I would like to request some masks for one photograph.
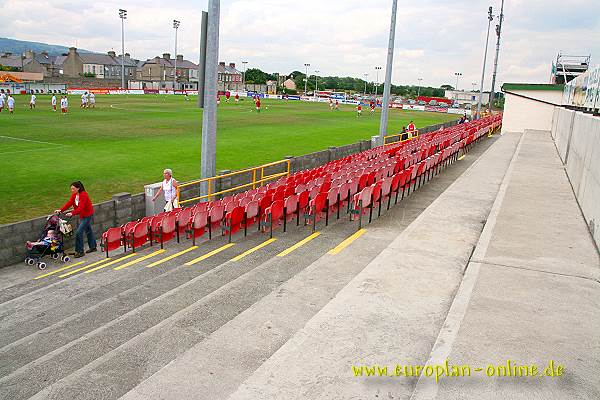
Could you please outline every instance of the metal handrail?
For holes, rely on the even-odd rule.
[[[406,142],[418,137],[419,136],[419,132],[416,128],[414,131],[410,132],[409,131],[401,133],[384,136],[384,146],[400,143]],[[408,138],[404,140],[400,140],[388,143],[387,140],[388,138],[403,137],[401,136],[406,134],[410,135],[409,136]]]
[[[206,199],[211,200],[211,198],[218,195],[235,191],[244,188],[252,186],[253,190],[257,185],[261,186],[265,182],[284,176],[289,176],[291,167],[291,160],[287,159],[269,163],[259,166],[245,169],[211,177],[191,181],[180,184],[177,188],[177,196],[179,204],[184,204],[196,201],[200,201]],[[252,172],[252,182],[247,183],[216,192],[211,192],[214,186],[213,182],[216,180],[251,172]],[[207,182],[207,194],[205,195],[194,197],[189,199],[181,200],[181,188],[203,183]],[[286,163],[287,171],[264,176],[264,172],[265,168]],[[257,179],[257,173],[260,169],[260,179]]]

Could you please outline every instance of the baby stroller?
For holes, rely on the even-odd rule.
[[[37,264],[38,269],[43,270],[48,266],[42,259],[45,256],[49,256],[53,259],[59,259],[63,262],[70,262],[70,257],[64,252],[64,236],[72,233],[72,228],[68,221],[63,220],[56,214],[49,216],[37,242],[27,242],[27,254],[24,262],[29,265]],[[54,235],[49,236],[49,231],[54,231]]]

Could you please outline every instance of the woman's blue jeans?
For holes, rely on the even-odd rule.
[[[90,249],[96,248],[97,244],[93,231],[92,226],[93,220],[93,216],[88,216],[90,217],[80,218],[80,222],[78,227],[76,231],[75,240],[75,251],[78,253],[83,253],[84,250],[83,237],[85,233],[87,236],[88,245]]]

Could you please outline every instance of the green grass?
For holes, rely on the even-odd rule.
[[[70,112],[66,117],[51,111],[49,96],[39,95],[37,110],[28,110],[28,96],[16,96],[15,114],[11,116],[4,110],[0,115],[0,168],[2,172],[0,196],[0,224],[47,214],[62,205],[68,196],[70,182],[81,179],[94,202],[110,199],[115,192],[141,193],[145,184],[161,181],[163,168],[172,168],[176,179],[185,181],[199,178],[201,146],[201,111],[196,108],[196,97],[187,102],[181,97],[152,95],[138,96],[96,96],[96,109],[79,109],[79,96],[69,96]],[[357,118],[354,107],[341,105],[339,112],[331,112],[325,103],[284,102],[275,100],[262,102],[268,109],[259,114],[252,112],[252,100],[225,103],[224,98],[218,110],[217,153],[217,169],[238,169],[278,160],[289,155],[298,155],[368,139],[378,133],[380,109],[373,117],[364,109],[362,118]],[[397,132],[411,120],[419,127],[452,120],[457,116],[444,114],[390,110],[389,132]]]

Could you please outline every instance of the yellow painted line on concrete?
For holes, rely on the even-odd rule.
[[[317,237],[322,233],[318,231],[312,234],[304,239],[278,254],[276,255],[279,257],[283,257],[287,255],[305,244],[309,242]]]
[[[80,261],[69,265],[67,265],[56,270],[38,276],[33,279],[35,280],[40,279],[44,277],[49,276],[67,269],[69,269],[82,264],[84,263],[84,261]]]
[[[466,155],[464,154],[458,158],[458,161],[460,161],[464,159]]]
[[[245,257],[246,256],[264,247],[277,240],[275,239],[277,238],[271,238],[260,244],[250,249],[231,259],[231,261],[238,261]]]
[[[78,272],[95,266],[102,263],[109,261],[112,258],[108,257],[110,258],[103,259],[83,267],[73,270],[61,275],[58,276],[61,278],[63,278],[69,276]]]
[[[198,246],[192,246],[189,248],[184,250],[166,257],[160,260],[154,262],[146,266],[147,268],[151,268],[162,263],[170,260],[187,253],[198,248]]]
[[[190,266],[204,260],[229,248],[235,245],[235,243],[229,243],[201,256],[186,263],[183,265]]]
[[[136,253],[133,253],[129,254],[109,262],[105,264],[100,265],[96,267],[85,271],[84,273],[91,273],[114,264],[137,255]]]
[[[357,239],[365,233],[366,233],[366,229],[362,228],[352,235],[343,241],[338,245],[334,248],[329,251],[328,254],[333,255],[335,255],[339,253]]]
[[[139,258],[132,261],[130,261],[122,265],[113,268],[113,270],[120,270],[150,258],[163,253],[167,250],[161,249],[154,252]]]

